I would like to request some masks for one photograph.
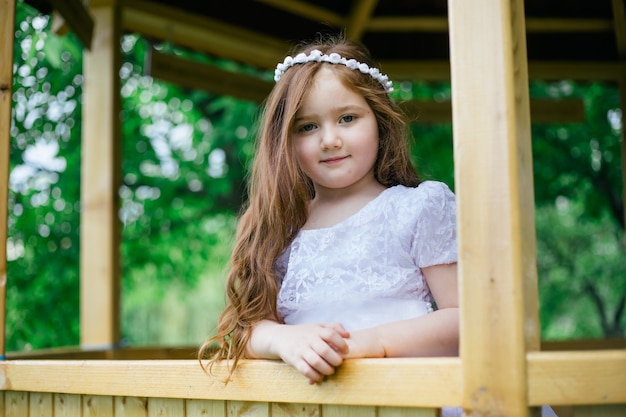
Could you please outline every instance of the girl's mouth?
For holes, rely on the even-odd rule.
[[[347,158],[349,156],[343,156],[339,157],[334,157],[321,160],[322,163],[331,164],[340,162]]]

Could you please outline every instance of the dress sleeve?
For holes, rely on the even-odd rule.
[[[428,181],[421,184],[418,188],[420,201],[415,233],[412,248],[414,258],[420,268],[441,264],[453,263],[457,261],[456,216],[456,203],[455,196],[445,183],[433,181]]]

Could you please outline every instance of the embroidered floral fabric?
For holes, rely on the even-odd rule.
[[[434,181],[425,181],[415,188],[396,186],[387,189],[355,214],[332,227],[312,230],[301,230],[290,246],[278,260],[276,267],[282,281],[277,303],[278,312],[286,324],[300,324],[316,322],[340,322],[349,330],[370,327],[387,322],[414,317],[431,312],[432,297],[420,269],[429,266],[457,262],[455,197],[446,184]]]

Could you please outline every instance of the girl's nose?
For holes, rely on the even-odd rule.
[[[324,129],[322,133],[321,141],[320,143],[320,147],[325,150],[328,149],[334,149],[338,148],[342,146],[342,141],[338,133],[333,129]]]

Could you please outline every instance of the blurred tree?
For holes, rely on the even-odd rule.
[[[123,264],[122,331],[128,344],[165,344],[198,343],[211,330],[223,302],[223,271],[229,256],[237,213],[245,195],[246,171],[254,146],[253,141],[258,105],[166,84],[150,77],[143,61],[151,48],[208,62],[236,71],[255,71],[232,63],[149,42],[134,35],[124,35],[121,44],[122,54],[123,184],[120,190]],[[8,351],[78,344],[78,264],[80,205],[80,159],[82,72],[81,46],[71,33],[61,38],[49,33],[49,18],[18,1],[16,31],[9,209],[7,328]],[[624,247],[620,165],[621,115],[615,86],[593,83],[580,85],[564,81],[531,84],[531,97],[585,97],[588,121],[584,124],[533,126],[533,136],[542,330],[544,338],[624,337]],[[454,188],[451,124],[412,125],[415,140],[413,157],[423,177],[440,179]],[[450,88],[448,84],[402,83],[394,97],[450,100]]]
[[[576,83],[562,81],[553,83],[534,83],[532,92],[539,97],[583,97],[585,105],[586,123],[566,125],[536,125],[533,130],[533,148],[538,240],[538,268],[540,277],[541,315],[550,319],[542,321],[542,330],[545,336],[551,338],[593,337],[622,338],[626,336],[625,308],[626,300],[626,240],[624,232],[624,199],[620,158],[622,143],[622,114],[617,86],[594,83]]]
[[[71,35],[65,38],[50,35],[47,29],[49,19],[19,2],[16,12],[15,62],[11,151],[10,159],[11,167],[9,202],[7,313],[7,350],[35,347],[76,344],[78,334],[78,256],[79,240],[78,231],[79,205],[80,135],[81,108],[79,104],[82,82],[82,77],[77,69],[81,66],[81,46]]]

